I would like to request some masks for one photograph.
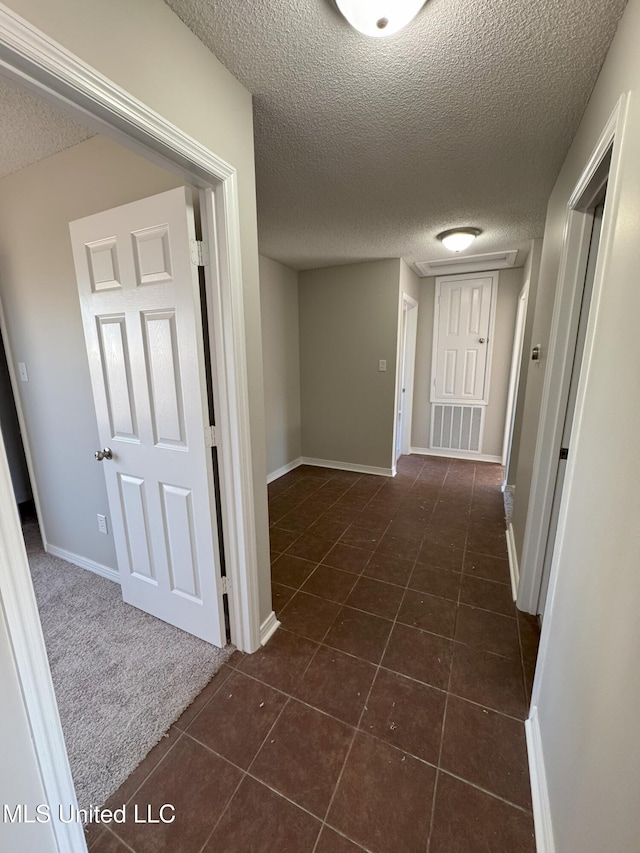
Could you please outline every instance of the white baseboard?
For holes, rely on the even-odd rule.
[[[278,621],[274,610],[273,610],[260,626],[260,638],[261,646],[264,646],[269,640],[280,626],[281,623]]]
[[[525,727],[531,786],[537,853],[555,853],[555,848],[548,791],[537,711],[537,707],[532,706],[529,717],[525,722]]]
[[[513,525],[509,524],[506,532],[507,548],[510,573],[513,599],[515,602],[517,599],[519,584],[519,567],[513,529]]]
[[[331,468],[365,474],[370,474],[388,477],[394,477],[396,474],[396,468],[385,468],[372,466],[360,465],[329,460],[302,457],[301,463],[306,465],[327,468]]]
[[[278,469],[267,475],[267,484],[269,484],[280,477],[302,465],[303,461],[301,457],[298,458],[290,462]]]
[[[502,464],[502,456],[497,456],[454,450],[444,450],[416,447],[411,447],[411,454],[458,459],[479,462],[485,462]]]
[[[120,584],[120,577],[118,571],[116,570],[53,545],[47,544],[44,550],[53,556],[60,558],[81,568],[85,569],[112,581]]]

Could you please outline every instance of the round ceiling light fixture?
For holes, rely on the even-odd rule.
[[[471,245],[478,235],[482,234],[481,229],[470,227],[464,227],[446,230],[438,234],[437,237],[447,249],[453,252],[461,252]]]
[[[390,36],[398,32],[413,20],[424,4],[426,0],[335,0],[337,7],[348,22],[354,29],[367,36],[376,38]]]

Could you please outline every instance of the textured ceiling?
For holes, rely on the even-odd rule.
[[[475,225],[484,231],[468,254],[524,248],[529,240],[542,234],[547,199],[596,79],[627,0],[430,0],[408,29],[389,39],[371,39],[358,35],[343,20],[330,0],[165,0],[172,9],[254,95],[260,251],[297,269],[398,255],[409,261],[444,258],[447,254],[434,235],[455,225]]]
[[[95,134],[67,117],[65,113],[57,109],[41,98],[28,92],[20,86],[7,78],[0,76],[0,125],[2,129],[0,139],[0,178],[17,171],[35,162],[76,144]]]

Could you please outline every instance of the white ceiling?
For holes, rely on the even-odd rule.
[[[0,178],[13,173],[33,163],[74,145],[92,136],[94,132],[68,118],[66,113],[52,106],[42,98],[29,92],[7,78],[0,76]]]
[[[443,258],[448,254],[434,237],[437,232],[458,225],[475,225],[484,231],[468,253],[526,249],[527,241],[542,234],[547,200],[627,0],[430,0],[408,29],[389,39],[369,39],[356,33],[343,20],[330,0],[165,0],[172,9],[254,95],[260,251],[297,269],[399,255],[410,262]]]

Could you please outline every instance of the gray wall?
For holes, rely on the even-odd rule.
[[[252,101],[250,94],[172,12],[165,4],[154,0],[67,0],[63,3],[52,3],[47,0],[8,0],[9,7],[232,165],[237,172],[245,324],[247,345],[246,350],[258,561],[260,581],[260,616],[263,621],[271,611],[269,547],[266,490],[266,460],[260,310]]]
[[[299,274],[301,402],[302,418],[302,453],[305,457],[387,469],[392,469],[400,268],[399,258],[304,271]],[[387,372],[378,372],[378,359],[387,359]]]
[[[267,452],[267,470],[270,475],[301,457],[300,357],[298,298],[298,275],[296,271],[264,256],[260,256],[260,291],[261,305],[266,436]]]
[[[541,743],[549,794],[550,813],[557,853],[627,853],[638,848],[640,836],[640,740],[638,736],[640,620],[637,615],[640,598],[640,454],[638,450],[640,337],[637,319],[640,315],[640,289],[638,285],[640,210],[640,0],[630,0],[576,136],[558,178],[548,206],[536,312],[536,329],[545,334],[556,284],[568,200],[621,94],[631,92],[624,136],[619,140],[619,204],[614,209],[610,183],[605,216],[614,226],[614,236],[604,260],[604,286],[590,320],[594,333],[589,372],[580,379],[584,389],[584,406],[578,410],[568,470],[571,481],[563,497],[564,530],[558,548],[543,629],[544,656],[538,667],[536,688]],[[540,400],[541,378],[528,377],[526,407],[532,419]],[[520,457],[533,457],[532,433],[523,429]],[[519,465],[515,501],[524,493],[528,475],[521,483]]]
[[[483,445],[483,455],[500,456],[502,451],[510,369],[518,296],[522,286],[522,268],[499,270],[489,401],[486,412]],[[416,448],[428,448],[430,431],[430,392],[435,292],[435,277],[421,278],[420,311],[418,321],[412,438],[412,446]]]

